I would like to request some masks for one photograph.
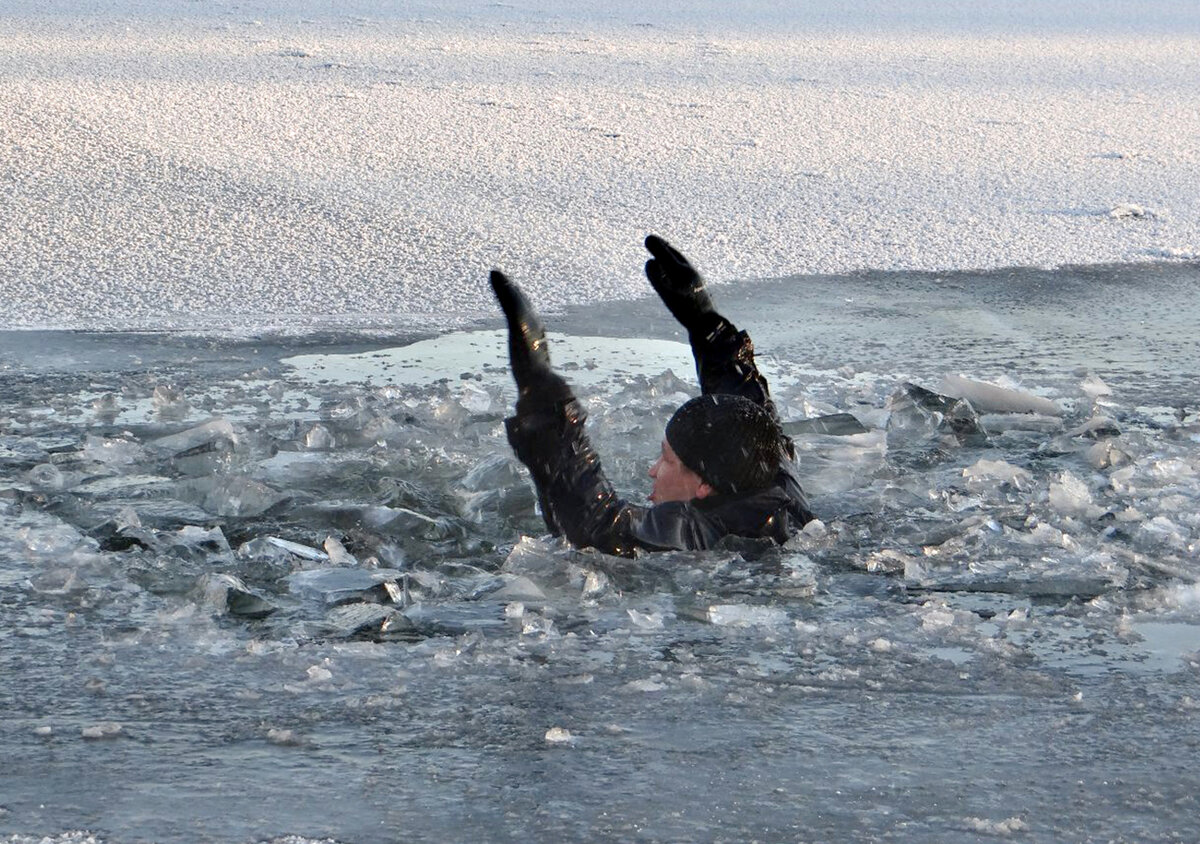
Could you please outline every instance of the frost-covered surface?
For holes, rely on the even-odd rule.
[[[820,520],[782,549],[739,543],[704,554],[657,554],[629,562],[566,549],[543,536],[532,492],[504,441],[501,421],[515,398],[493,332],[462,333],[396,350],[166,338],[24,334],[0,354],[0,842],[65,844],[216,841],[352,842],[423,841],[904,841],[1161,842],[1196,839],[1200,780],[1192,758],[1200,707],[1200,433],[1197,353],[1185,307],[1194,297],[1196,271],[1173,267],[935,278],[879,276],[755,287],[761,298],[721,297],[726,313],[753,333],[801,458],[801,472]],[[651,371],[651,358],[669,349],[657,302],[575,310],[551,321],[554,363],[581,388],[597,447],[618,489],[640,499],[666,416],[695,389],[690,372]],[[1126,296],[1123,333],[1091,314]],[[808,419],[848,412],[861,424],[814,432]]]
[[[227,328],[457,325],[491,310],[483,282],[488,267],[502,265],[548,306],[634,296],[645,290],[639,241],[652,230],[674,240],[717,281],[877,269],[935,269],[1196,258],[1200,251],[1200,87],[1200,14],[1193,2],[1082,2],[838,4],[570,4],[195,2],[36,3],[9,0],[0,11],[0,326]]]

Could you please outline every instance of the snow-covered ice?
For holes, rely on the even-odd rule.
[[[563,4],[544,9],[497,3],[182,2],[44,3],[10,0],[0,14],[0,244],[0,326],[202,329],[452,326],[492,312],[484,281],[487,268],[501,265],[547,307],[643,295],[641,238],[653,231],[675,241],[715,282],[879,269],[953,269],[1159,260],[1200,250],[1200,156],[1200,15],[1193,2],[1072,2],[840,4]]]

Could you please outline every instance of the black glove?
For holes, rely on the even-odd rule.
[[[715,312],[712,301],[705,288],[703,279],[687,259],[664,240],[652,234],[645,239],[645,246],[654,257],[645,264],[646,276],[666,306],[684,328],[691,332],[704,329],[712,323]]]
[[[551,370],[549,353],[543,325],[525,294],[500,271],[494,269],[490,275],[490,283],[508,323],[510,363],[513,375],[519,391],[518,412],[522,406],[550,404],[574,398],[565,380]]]

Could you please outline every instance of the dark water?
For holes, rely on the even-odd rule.
[[[513,400],[494,330],[448,336],[252,338],[26,333],[0,334],[0,840],[213,841],[311,840],[932,841],[1177,841],[1197,838],[1197,775],[1190,760],[1200,738],[1200,588],[1196,584],[1200,474],[1194,264],[952,275],[869,275],[762,282],[717,290],[722,309],[752,333],[787,420],[849,411],[866,433],[796,435],[819,524],[781,550],[739,545],[700,555],[654,555],[629,564],[541,540],[532,497],[502,438],[502,418]],[[594,437],[617,486],[640,498],[665,419],[690,388],[691,373],[656,362],[686,353],[656,302],[641,301],[552,316],[555,360],[588,398]],[[944,375],[1008,381],[1022,396],[1057,402],[1058,417],[972,408],[969,432],[912,403],[905,381],[937,391]]]

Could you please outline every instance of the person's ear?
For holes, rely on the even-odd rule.
[[[714,488],[705,482],[701,481],[693,498],[700,499],[708,497],[714,494],[715,492]]]

